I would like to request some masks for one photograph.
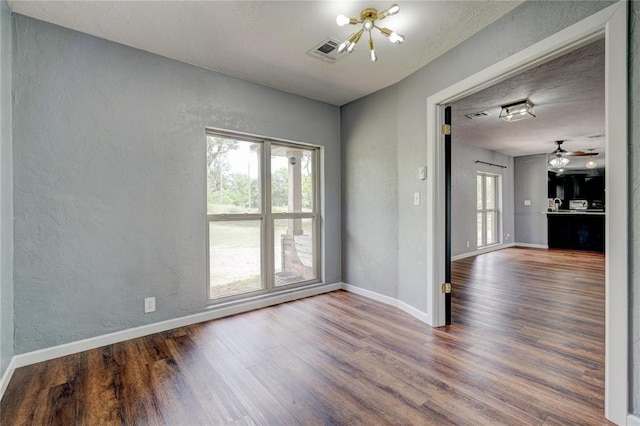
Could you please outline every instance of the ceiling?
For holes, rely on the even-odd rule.
[[[341,41],[354,31],[354,26],[338,27],[334,18],[339,14],[357,17],[364,7],[387,8],[394,2],[326,1],[111,1],[73,0],[67,1],[28,0],[24,1],[9,0],[10,7],[15,12],[136,48],[331,104],[342,105],[382,89],[403,79],[519,5],[521,1],[474,0],[470,1],[398,1],[401,8],[399,14],[384,19],[384,25],[404,35],[405,43],[395,46],[379,34],[375,34],[378,63],[369,63],[366,40],[361,40],[354,53],[341,55],[334,63],[315,57],[307,52],[329,37]],[[454,140],[514,156],[548,153],[555,149],[554,140],[566,140],[563,147],[569,151],[596,149],[601,154],[595,159],[603,164],[605,139],[593,137],[604,134],[604,41],[601,40],[453,103],[453,130]],[[535,105],[536,118],[510,123],[498,119],[500,105],[529,98]],[[486,111],[487,117],[471,120],[464,115]]]
[[[338,27],[334,19],[340,14],[357,17],[363,8],[372,7],[383,10],[395,2],[325,1],[85,1],[9,0],[9,5],[14,12],[174,59],[335,105],[342,105],[400,81],[519,5],[522,1],[491,1],[485,0],[463,1],[398,1],[401,8],[399,14],[384,19],[384,25],[405,36],[405,42],[400,46],[392,44],[379,34],[374,34],[379,62],[369,63],[367,40],[361,40],[352,55],[343,55],[333,63],[306,53],[328,37],[342,41],[354,31],[352,26]]]
[[[548,153],[556,149],[555,140],[565,140],[562,146],[568,151],[586,151],[593,147],[599,154],[594,160],[604,165],[605,133],[605,40],[599,40],[474,94],[452,104],[452,132],[453,140],[514,156]],[[498,118],[502,105],[518,101],[527,98],[534,103],[535,118],[508,123]],[[575,159],[567,168],[582,166],[589,158]],[[476,119],[468,119],[465,115],[484,111],[487,115]]]

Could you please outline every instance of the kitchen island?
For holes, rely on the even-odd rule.
[[[555,248],[590,251],[604,252],[605,226],[605,210],[560,210],[546,212],[548,220],[548,244],[549,248]]]

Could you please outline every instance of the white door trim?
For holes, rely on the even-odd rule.
[[[606,71],[605,96],[607,168],[606,181],[606,201],[607,211],[605,227],[606,271],[605,416],[616,424],[626,425],[628,410],[628,191],[627,158],[627,1],[621,1],[441,91],[427,98],[428,189],[427,198],[429,212],[428,233],[431,237],[428,242],[428,270],[432,272],[427,281],[428,293],[431,297],[429,322],[433,326],[444,325],[444,297],[439,290],[440,283],[444,282],[444,204],[444,152],[440,128],[443,121],[443,106],[476,92],[604,36],[606,45]]]

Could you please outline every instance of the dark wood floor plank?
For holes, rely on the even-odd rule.
[[[433,329],[394,307],[343,291],[338,291],[214,321],[181,328],[17,369],[0,404],[0,424],[23,425],[195,425],[352,424],[373,425],[396,424],[472,425],[608,425],[603,416],[604,362],[604,255],[597,253],[511,248],[455,261],[452,268],[453,296],[453,325]]]

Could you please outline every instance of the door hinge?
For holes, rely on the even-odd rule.
[[[443,124],[442,127],[442,134],[445,135],[451,135],[451,126],[448,124]]]
[[[442,286],[442,293],[447,294],[451,293],[451,283],[443,283]]]

